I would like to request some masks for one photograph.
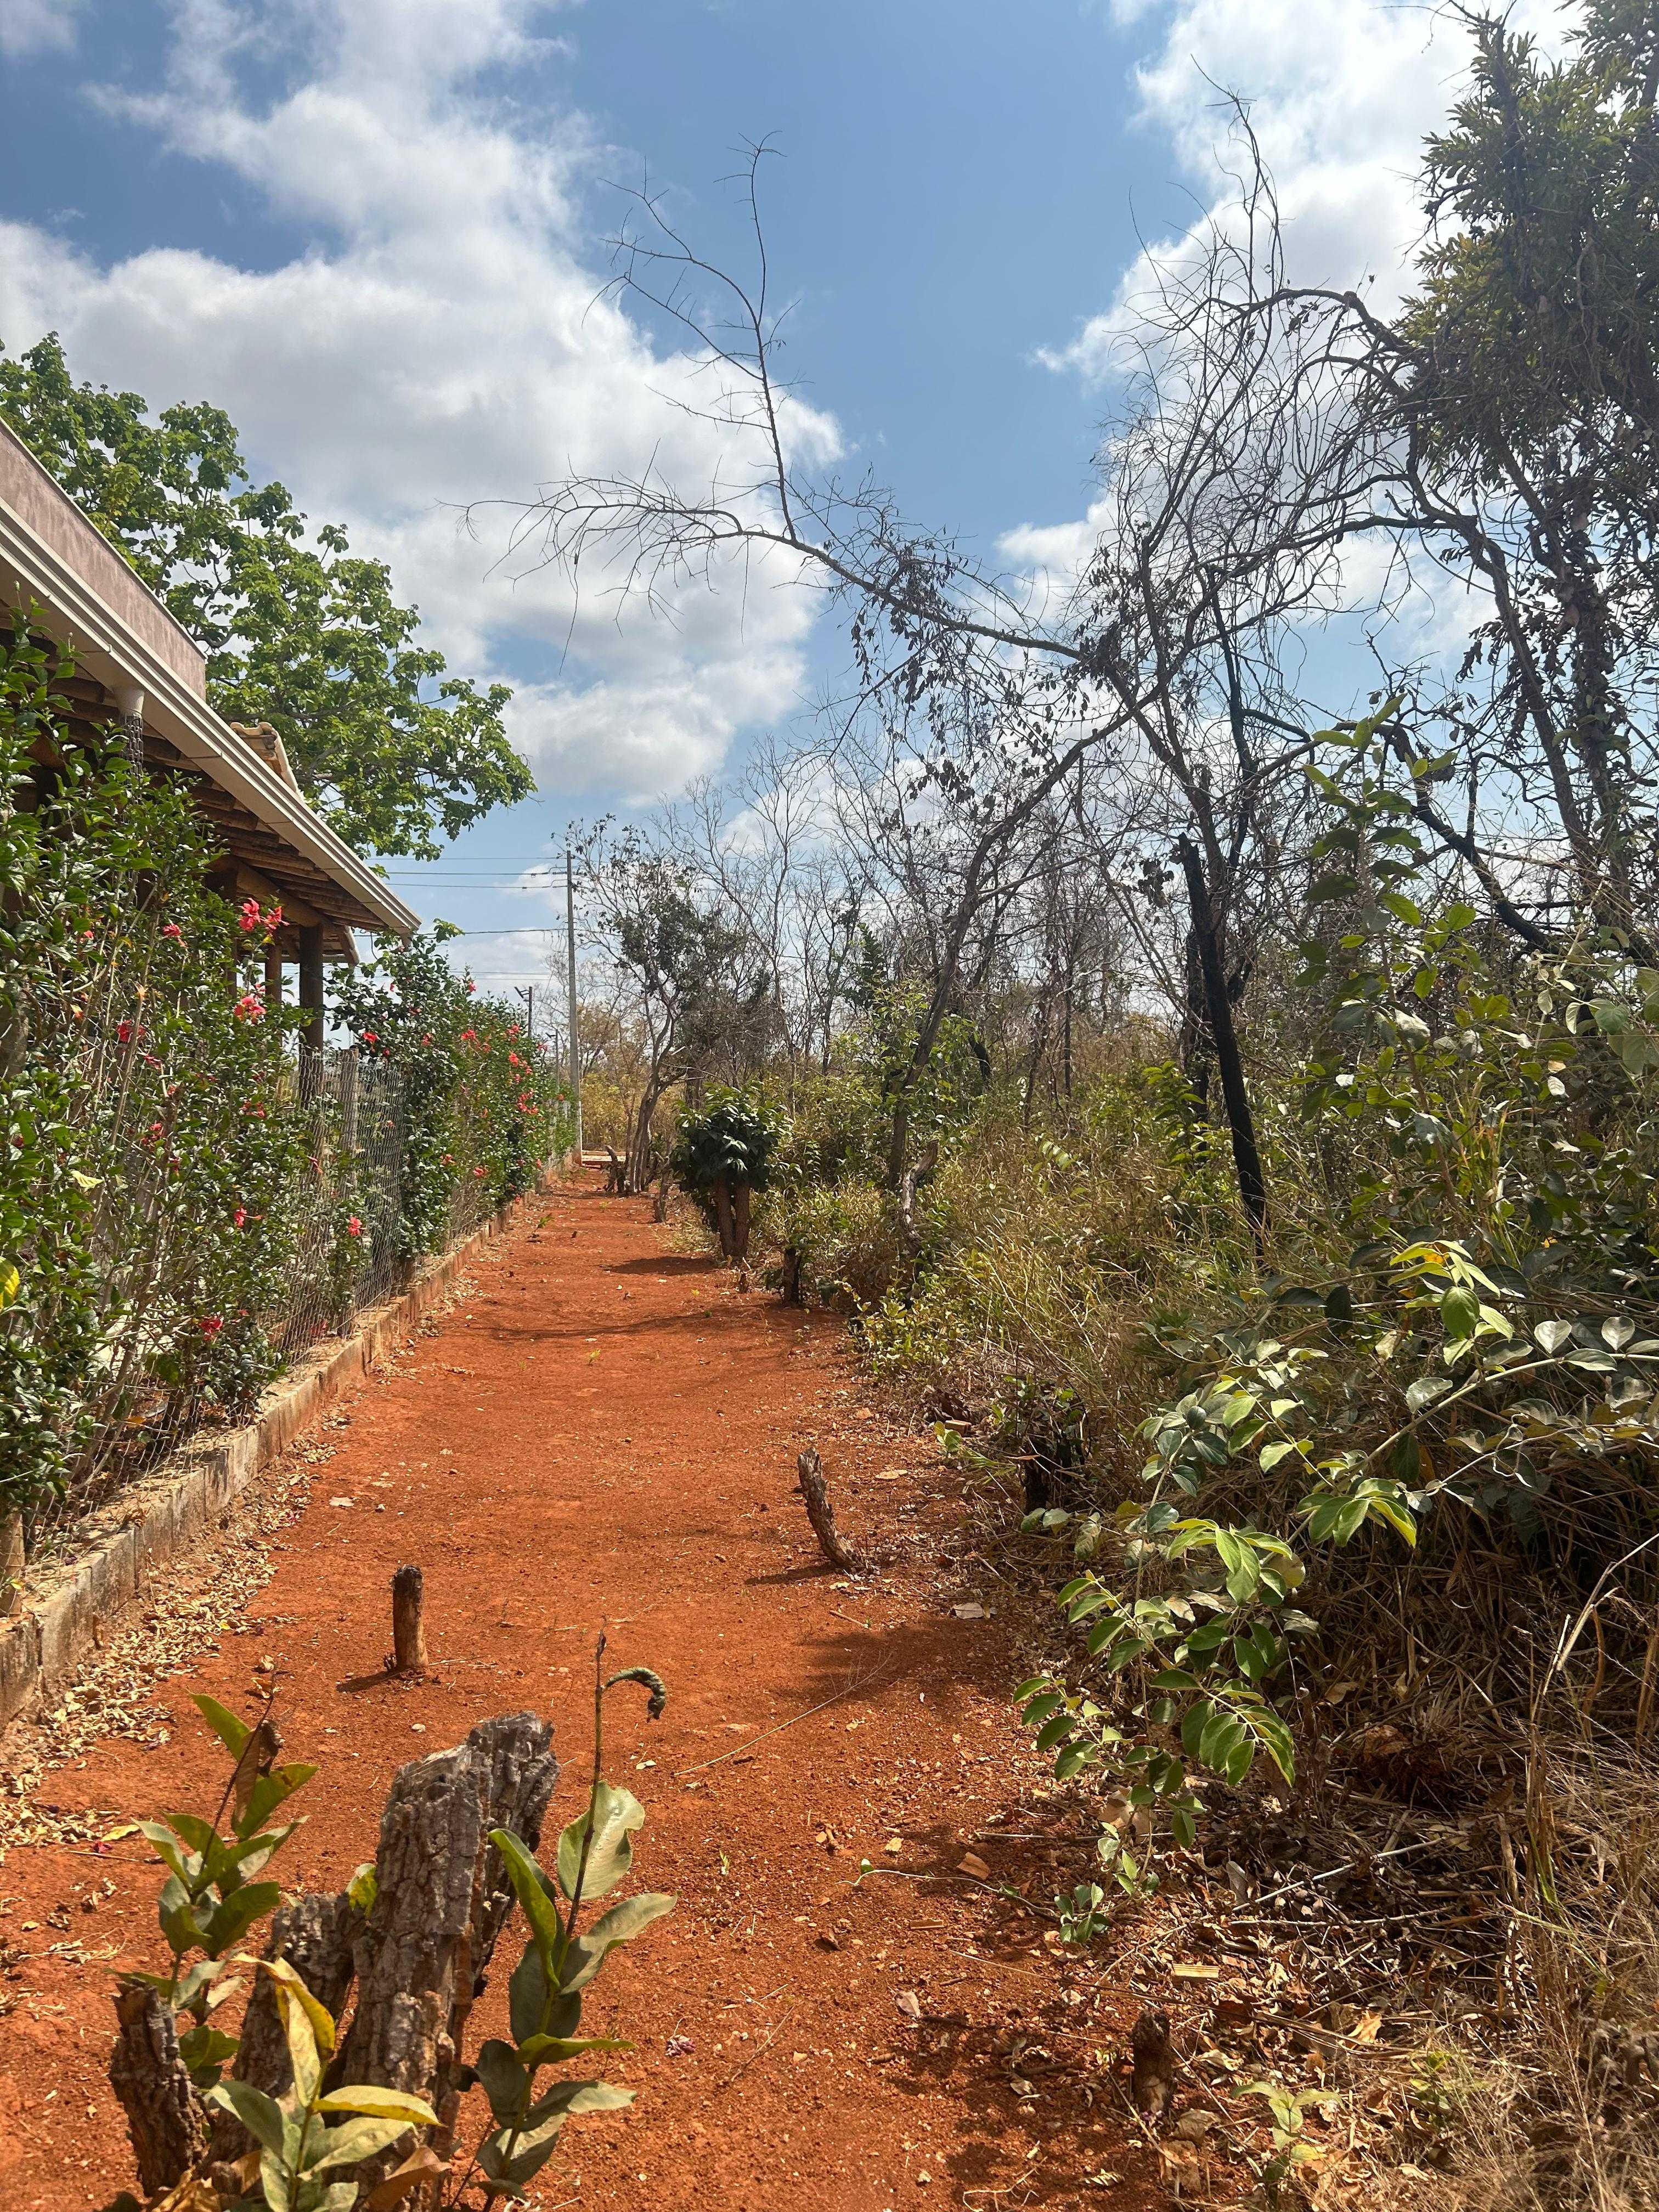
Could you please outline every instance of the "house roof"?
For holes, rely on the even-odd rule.
[[[273,758],[220,717],[207,702],[205,661],[195,642],[3,421],[0,421],[0,605],[26,608],[33,625],[67,647],[75,659],[76,705],[91,719],[117,712],[142,712],[146,758],[180,768],[195,777],[198,809],[220,830],[228,859],[275,886],[291,914],[324,923],[331,951],[352,955],[351,928],[404,936],[418,926],[418,916],[309,806]]]

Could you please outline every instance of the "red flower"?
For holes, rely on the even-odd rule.
[[[200,1316],[196,1324],[205,1338],[210,1340],[222,1333],[224,1324],[222,1316]]]
[[[347,1233],[354,1238],[361,1237],[362,1225],[359,1217],[353,1215],[349,1218],[347,1224]]]
[[[233,1011],[234,1018],[254,1023],[263,1018],[265,1010],[262,996],[257,993],[250,992],[242,995],[236,1002]]]
[[[164,925],[161,933],[165,937],[182,941],[183,933],[181,927],[174,921]]]
[[[239,916],[240,925],[244,933],[250,933],[262,927],[263,919],[258,903],[256,898],[250,897],[242,903]]]
[[[363,1036],[365,1043],[373,1046],[378,1042],[378,1033],[373,1030],[365,1030]]]
[[[239,1206],[234,1209],[233,1218],[234,1224],[239,1231],[244,1226],[247,1218],[247,1214],[245,1207]]]
[[[116,1032],[118,1041],[124,1043],[131,1042],[133,1033],[133,1026],[131,1021],[124,1019],[118,1023]]]
[[[476,984],[470,977],[466,979],[465,987],[467,993],[471,994],[476,991]]]
[[[516,1067],[522,1065],[520,1056],[514,1052],[510,1052],[508,1057],[510,1066]]]

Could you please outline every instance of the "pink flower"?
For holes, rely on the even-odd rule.
[[[476,988],[475,982],[470,977],[465,980],[465,989],[470,994],[475,993]]]
[[[348,1219],[346,1226],[348,1234],[354,1238],[361,1237],[362,1225],[360,1217],[352,1214]]]
[[[483,1165],[480,1164],[474,1168],[472,1174],[474,1179],[481,1179],[484,1176],[486,1170]]]
[[[180,926],[174,921],[164,925],[161,933],[164,937],[182,941],[183,933]]]
[[[254,1023],[263,1018],[265,1010],[262,995],[251,992],[242,995],[236,1002],[233,1011],[234,1018]]]
[[[422,1046],[426,1046],[431,1043],[431,1034],[428,1032],[422,1034],[421,1040]]]
[[[246,1224],[247,1214],[245,1207],[239,1206],[234,1210],[233,1217],[234,1224],[239,1231]]]
[[[92,942],[95,941],[97,933],[94,928],[88,927],[81,933],[82,942]]]
[[[510,1052],[508,1057],[510,1066],[516,1067],[523,1064],[516,1052]]]
[[[246,933],[259,929],[264,922],[258,900],[251,897],[244,902],[240,911],[240,926]]]

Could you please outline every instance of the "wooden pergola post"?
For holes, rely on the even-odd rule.
[[[306,925],[299,928],[299,1006],[307,1017],[302,1033],[302,1042],[314,1056],[306,1063],[304,1095],[315,1096],[320,1089],[323,1048],[325,1040],[323,947],[323,930],[321,925]]]
[[[274,1012],[282,1006],[283,994],[283,963],[282,956],[273,943],[267,947],[264,957],[264,997],[268,1012]]]

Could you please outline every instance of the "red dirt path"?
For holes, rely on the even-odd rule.
[[[645,1885],[678,1893],[678,1911],[611,1964],[589,2000],[586,2032],[621,2032],[639,2045],[611,2069],[640,2092],[632,2113],[573,2122],[540,2184],[544,2205],[875,2212],[906,2206],[1143,2208],[1159,2197],[1110,2074],[1133,2004],[1042,1949],[1041,1922],[951,1881],[874,1878],[853,1889],[860,1862],[939,1873],[968,1844],[1039,1896],[1083,1871],[1042,1846],[1017,1778],[1036,1775],[1009,1723],[1010,1657],[1000,1624],[952,1614],[971,1591],[952,1559],[961,1504],[931,1439],[898,1433],[860,1404],[836,1323],[794,1314],[668,1248],[641,1205],[563,1190],[481,1265],[474,1294],[358,1395],[301,1513],[278,1537],[276,1573],[228,1634],[152,1700],[179,1723],[158,1747],[106,1740],[42,1788],[64,1802],[147,1811],[217,1798],[219,1755],[185,1702],[201,1687],[246,1711],[263,1662],[275,1662],[286,1752],[323,1769],[296,1804],[310,1816],[275,1869],[292,1886],[336,1887],[373,1850],[380,1805],[399,1764],[455,1741],[487,1714],[532,1706],[551,1713],[565,1770],[549,1826],[570,1818],[583,1765],[592,1641],[605,1620],[612,1665],[649,1664],[670,1686],[667,1717],[653,1728],[624,1692],[613,1701],[609,1768],[648,1808],[635,1865]],[[131,2180],[118,2110],[106,2084],[108,1964],[74,1966],[46,1948],[65,1922],[88,1949],[155,1964],[155,1879],[127,1842],[104,1856],[64,1844],[12,1846],[0,1870],[0,2212],[88,2212]],[[889,1547],[880,1581],[853,1585],[822,1567],[793,1492],[794,1454],[809,1440],[822,1450],[847,1531]],[[339,1687],[378,1667],[388,1641],[388,1577],[406,1559],[425,1570],[430,1679]],[[504,1973],[480,2013],[490,2033]]]

